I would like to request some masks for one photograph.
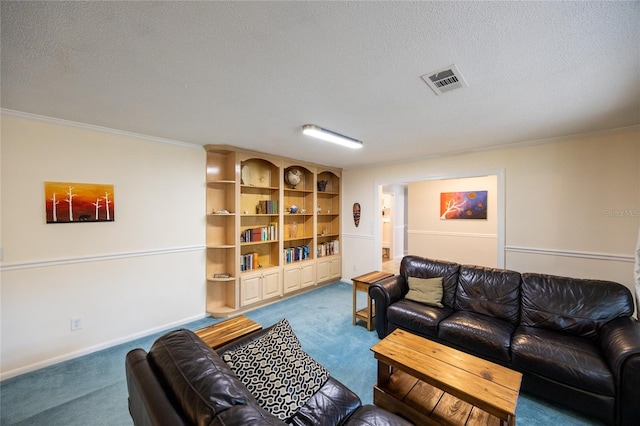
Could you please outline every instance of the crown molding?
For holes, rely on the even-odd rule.
[[[145,140],[157,143],[175,145],[202,150],[202,145],[152,136],[110,128],[52,117],[14,110],[1,108],[0,113],[2,115],[39,121],[59,125],[71,127],[103,133]]]

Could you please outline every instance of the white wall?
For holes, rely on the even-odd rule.
[[[633,256],[640,218],[640,126],[529,144],[518,147],[373,167],[343,170],[343,206],[350,206],[356,201],[361,204],[361,223],[359,228],[354,227],[347,209],[343,209],[343,279],[380,268],[377,240],[377,189],[379,185],[442,178],[480,176],[489,171],[500,170],[504,171],[504,197],[505,213],[504,235],[504,267],[523,272],[539,272],[570,276],[613,280],[624,284],[633,290]]]
[[[1,373],[4,378],[205,316],[205,195],[205,151],[199,146],[171,143],[120,133],[4,112],[2,116],[1,141],[1,246],[4,257],[1,266]],[[45,224],[44,185],[45,181],[113,184],[115,195],[115,221],[102,223]],[[82,330],[70,332],[70,318],[82,317]]]
[[[409,213],[408,246],[410,254],[468,264],[478,264],[490,267],[498,267],[497,247],[498,229],[497,175],[459,179],[442,179],[414,182],[408,184],[408,209]],[[444,192],[479,191],[488,191],[487,202],[487,219],[467,220],[440,220],[440,194]]]

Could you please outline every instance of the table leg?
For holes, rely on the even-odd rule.
[[[508,418],[508,420],[501,420],[501,426],[515,426],[516,424],[516,416],[514,415],[509,415]]]
[[[367,330],[370,331],[372,330],[372,319],[373,315],[372,304],[371,296],[370,298],[367,291],[366,298],[367,296],[367,308],[368,316],[366,326],[367,326]]]
[[[352,303],[353,309],[353,325],[356,325],[356,310],[357,312],[356,303],[356,290],[357,284],[354,280],[353,285],[353,305]]]
[[[389,365],[379,360],[378,359],[377,379],[377,383],[378,387],[384,387],[388,382],[392,373],[392,367]]]

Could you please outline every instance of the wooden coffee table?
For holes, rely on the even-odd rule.
[[[238,316],[203,328],[193,332],[212,348],[215,349],[223,345],[254,331],[261,330],[263,326],[244,316]]]
[[[358,319],[362,319],[365,323],[368,331],[372,331],[373,327],[373,319],[375,315],[375,309],[368,293],[369,286],[374,283],[393,276],[392,273],[378,271],[374,271],[354,278],[352,278],[353,286],[353,325],[356,325]],[[362,291],[367,293],[367,304],[366,308],[358,310],[356,306],[356,291]]]
[[[396,330],[371,348],[378,363],[378,374],[377,383],[374,387],[374,404],[401,415],[420,425],[505,425],[514,426],[516,421],[515,411],[522,377],[521,373],[431,341],[402,330]]]

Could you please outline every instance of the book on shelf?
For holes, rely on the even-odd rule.
[[[256,209],[256,214],[278,214],[278,200],[262,200],[257,203]]]
[[[302,246],[288,248],[283,249],[284,261],[285,264],[308,259],[310,258],[310,248],[307,244]]]
[[[240,256],[240,267],[241,271],[247,271],[256,269],[261,267],[259,260],[259,254],[256,252],[245,254]]]
[[[318,244],[317,249],[317,256],[319,257],[340,254],[340,245],[339,240],[333,240],[331,241],[325,242]]]
[[[270,241],[274,241],[278,239],[278,229],[277,222],[271,222],[269,226],[265,226],[245,229],[241,234],[241,242],[251,242]]]

